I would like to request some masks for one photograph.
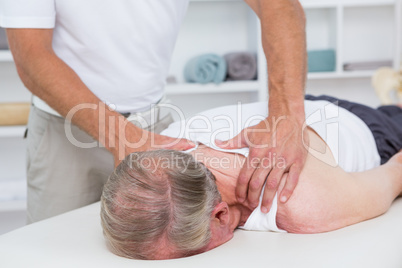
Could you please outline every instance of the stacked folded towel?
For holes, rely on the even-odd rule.
[[[221,57],[215,54],[206,54],[204,55],[198,56],[192,59],[186,64],[184,72],[184,76],[186,81],[190,83],[199,83],[204,84],[208,83],[213,82],[217,84],[222,83],[226,77],[227,71],[227,66],[226,62],[223,57]]]
[[[256,79],[257,75],[257,62],[256,55],[252,53],[246,52],[236,52],[234,53],[230,53],[225,55],[224,57],[227,63],[228,68],[227,75],[227,80],[230,81],[247,80],[251,80]]]
[[[311,72],[331,72],[335,71],[336,67],[336,54],[335,50],[331,49],[327,49],[329,50],[318,50],[308,51],[308,71]]]
[[[1,28],[0,29],[0,50],[3,50],[8,49],[8,45],[7,40],[5,29]]]

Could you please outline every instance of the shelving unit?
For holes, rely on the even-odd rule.
[[[167,85],[167,93],[172,96],[180,94],[216,94],[244,92],[248,92],[257,100],[265,100],[267,95],[265,56],[260,43],[260,37],[259,20],[251,10],[240,0],[192,0],[190,6],[188,15],[184,23],[174,56],[170,74],[175,75],[178,81],[178,85]],[[401,56],[401,26],[400,19],[401,4],[399,0],[300,0],[306,12],[308,50],[332,49],[336,50],[336,70],[332,72],[316,72],[308,74],[308,80],[325,80],[370,78],[375,70],[344,71],[344,63],[374,60],[392,60],[393,68],[399,68]],[[222,55],[229,52],[242,51],[256,52],[259,63],[259,80],[236,85],[232,82],[219,85],[201,85],[185,83],[182,74],[185,63],[192,57],[204,53],[212,52]],[[218,25],[212,28],[210,24]],[[221,12],[216,14],[213,10]],[[362,24],[361,19],[365,19]],[[227,8],[230,3],[230,9]]]
[[[218,98],[217,94],[221,95],[222,101],[229,100],[227,104],[235,102],[234,100],[230,100],[229,94],[235,98],[239,97],[240,93],[248,93],[251,100],[257,100],[266,98],[266,93],[261,89],[266,88],[266,74],[265,57],[261,46],[260,29],[259,22],[257,17],[244,1],[232,0],[222,0],[218,1],[208,0],[191,0],[187,15],[183,23],[182,28],[175,49],[169,74],[175,76],[178,84],[167,85],[167,95],[176,101],[178,95],[192,95],[196,94],[203,95],[208,94]],[[212,84],[204,85],[185,83],[183,76],[183,69],[188,60],[195,56],[207,53],[214,53],[220,55],[239,51],[248,51],[256,54],[259,66],[258,76],[259,80],[248,81],[225,82],[219,85]],[[208,100],[204,101],[204,108],[212,108],[211,102]],[[192,114],[200,110],[192,110],[188,114]]]
[[[302,4],[305,9],[307,20],[307,31],[308,49],[334,49],[337,55],[336,59],[337,63],[335,72],[323,73],[309,73],[308,79],[368,78],[372,76],[375,70],[344,71],[343,66],[345,63],[375,60],[391,60],[394,68],[399,68],[401,57],[401,27],[400,18],[401,4],[399,0],[389,0],[379,1],[371,0],[367,1],[357,0],[324,1],[308,0],[301,0]],[[318,35],[323,38],[317,38]]]

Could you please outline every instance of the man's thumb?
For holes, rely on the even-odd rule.
[[[180,139],[180,140],[166,146],[165,149],[169,149],[181,151],[185,151],[193,148],[197,145],[195,143],[189,140],[185,139]]]

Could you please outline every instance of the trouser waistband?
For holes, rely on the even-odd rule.
[[[144,129],[148,129],[152,126],[156,125],[159,122],[167,118],[172,116],[170,110],[165,106],[171,102],[165,95],[161,99],[148,110],[143,112],[129,113],[123,113],[122,115],[126,117],[128,121],[139,127]]]
[[[171,102],[164,95],[156,104],[152,104],[150,109],[143,112],[131,113],[123,113],[121,114],[127,118],[127,120],[131,122],[137,126],[145,129],[157,123],[161,120],[165,118],[170,115],[170,109],[163,109],[163,106]],[[62,117],[57,111],[52,108],[45,102],[37,96],[33,95],[32,98],[32,102],[33,106],[43,111],[58,117]]]

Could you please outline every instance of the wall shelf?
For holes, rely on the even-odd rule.
[[[267,82],[265,55],[261,45],[259,20],[242,0],[191,0],[188,15],[184,23],[177,45],[170,74],[176,76],[179,85],[169,85],[166,92],[170,95],[181,95],[227,93],[245,92],[258,93],[258,100],[266,100]],[[401,42],[400,37],[395,37],[399,31],[400,27],[398,23],[400,16],[400,0],[301,0],[302,5],[306,12],[308,50],[332,49],[336,51],[336,70],[332,72],[321,72],[308,73],[308,80],[370,78],[376,70],[369,70],[343,71],[344,63],[363,62],[367,60],[381,60],[394,59],[393,64],[395,68],[399,66]],[[258,81],[247,81],[236,84],[225,83],[221,86],[213,85],[194,85],[184,83],[182,75],[183,67],[190,58],[199,54],[213,52],[221,55],[233,51],[254,51],[257,55],[259,66]],[[364,17],[375,17],[378,13],[378,24],[387,28],[380,31],[378,27],[365,27],[370,21],[355,26],[356,16],[360,15]],[[353,32],[361,36],[357,46],[348,40],[353,38]],[[360,14],[355,15],[354,8],[361,10]],[[386,40],[386,44],[379,43],[379,35],[381,40]],[[352,58],[349,56],[352,52],[356,56]],[[226,9],[230,4],[230,12]],[[244,43],[245,39],[249,39],[248,43]],[[209,20],[203,19],[207,15]],[[369,59],[368,54],[374,58]]]
[[[341,72],[320,72],[308,73],[308,79],[312,80],[319,79],[338,79],[359,78],[371,78],[374,73],[374,71],[343,71]]]
[[[28,201],[24,200],[12,200],[14,201],[0,202],[0,212],[15,211],[22,211],[26,210],[27,205],[26,202]]]
[[[0,138],[23,138],[26,130],[26,126],[0,126]]]
[[[13,60],[13,58],[11,52],[8,50],[0,50],[0,62],[12,62]]]
[[[260,85],[258,81],[238,81],[234,82],[225,82],[219,85],[213,84],[207,84],[203,85],[192,83],[172,84],[167,86],[166,90],[168,95],[191,94],[205,94],[222,93],[245,92],[258,92]]]
[[[213,84],[206,84],[204,85],[192,83],[168,84],[166,88],[167,95],[182,95],[205,94],[215,94],[230,93],[243,92],[258,93],[261,84],[257,81],[237,81],[235,82],[225,82],[219,85]],[[342,72],[320,72],[308,73],[308,79],[314,80],[325,79],[337,79],[360,78],[371,78],[375,71],[344,71]]]

